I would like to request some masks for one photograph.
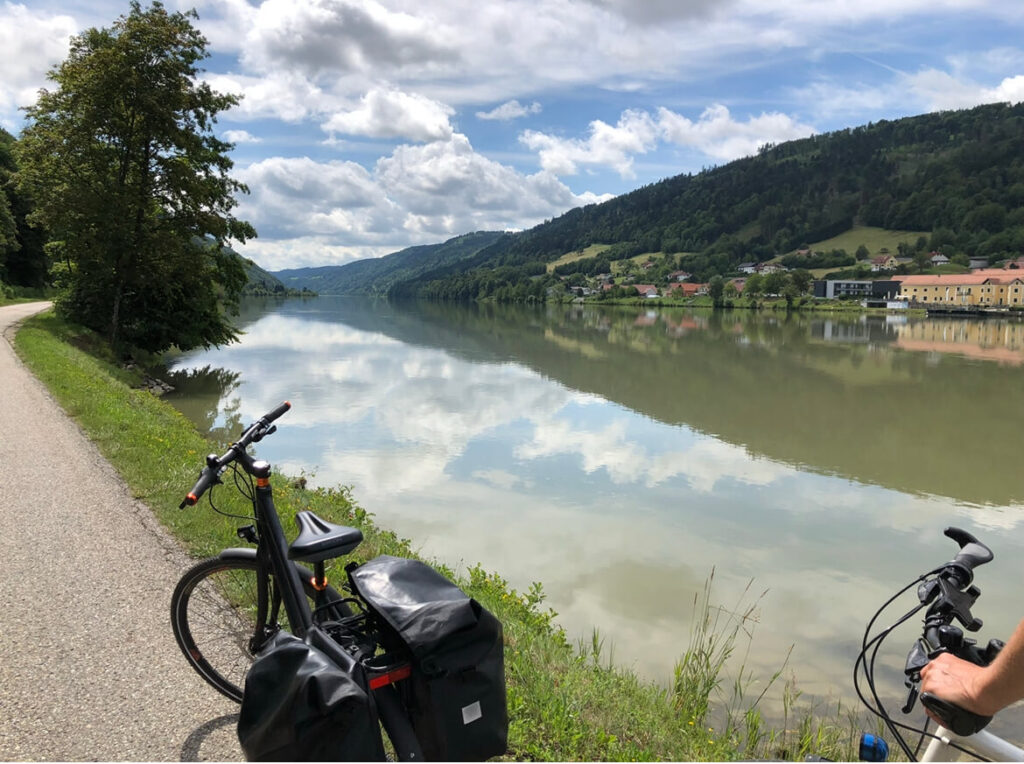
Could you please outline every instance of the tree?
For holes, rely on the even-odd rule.
[[[763,279],[764,277],[759,274],[755,273],[748,276],[744,284],[743,292],[749,299],[754,299],[763,291]]]
[[[35,287],[45,286],[48,279],[48,265],[44,247],[45,233],[40,229],[31,227],[25,219],[31,211],[31,203],[17,188],[15,182],[17,167],[15,156],[16,139],[0,127],[0,280],[12,285]]]
[[[857,249],[855,254],[856,260],[862,260],[866,259],[870,256],[870,252],[865,244],[860,244]]]
[[[808,270],[802,269],[798,269],[790,272],[790,281],[799,294],[805,294],[808,290],[813,279],[812,275]]]
[[[234,194],[248,190],[227,175],[233,164],[225,154],[233,147],[212,135],[217,113],[238,103],[237,97],[218,93],[196,79],[199,61],[207,57],[206,40],[190,23],[196,13],[168,13],[158,1],[145,11],[136,3],[108,29],[89,29],[72,39],[69,57],[48,75],[58,88],[40,91],[38,102],[27,110],[30,123],[19,142],[19,187],[28,190],[36,206],[30,218],[48,229],[53,247],[61,252],[67,263],[67,288],[57,306],[68,317],[107,335],[111,344],[158,352],[175,345],[183,349],[227,343],[236,337],[226,313],[235,311],[245,276],[240,259],[224,247],[230,238],[241,242],[256,235],[250,225],[233,217]]]
[[[724,279],[719,275],[715,275],[710,280],[708,286],[708,292],[712,299],[713,303],[716,307],[721,305],[724,291]]]
[[[763,281],[762,288],[765,294],[770,295],[780,295],[787,282],[787,277],[785,273],[780,271],[773,271],[765,276]]]

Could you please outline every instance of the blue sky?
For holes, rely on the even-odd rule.
[[[1024,98],[1024,3],[984,0],[327,0],[167,0],[169,9],[195,8],[212,53],[203,76],[217,89],[243,95],[241,106],[220,116],[219,131],[234,143],[235,175],[251,187],[238,212],[255,225],[260,237],[239,249],[268,269],[342,263],[478,230],[524,229],[581,204],[602,200],[666,177],[724,163],[751,153],[760,145],[902,116]],[[0,125],[17,134],[23,122],[18,107],[31,103],[49,68],[64,58],[70,36],[90,26],[108,26],[129,8],[127,2],[0,2]]]

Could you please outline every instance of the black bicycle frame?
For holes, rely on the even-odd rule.
[[[351,664],[352,657],[340,646],[313,624],[312,614],[298,570],[288,557],[288,543],[273,501],[269,479],[271,472],[270,464],[262,460],[254,460],[244,452],[238,459],[248,474],[256,479],[254,506],[259,545],[257,559],[265,563],[267,558],[294,635],[304,639],[312,631],[320,632],[314,635],[315,646],[325,652],[340,666]],[[375,699],[381,719],[400,761],[423,761],[423,756],[419,742],[403,708],[396,688],[390,684],[370,691]],[[272,599],[268,603],[268,608],[272,606]]]

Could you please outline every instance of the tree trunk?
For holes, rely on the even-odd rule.
[[[109,337],[109,341],[111,348],[116,350],[119,331],[119,317],[122,298],[125,286],[125,282],[122,276],[118,281],[114,296]]]

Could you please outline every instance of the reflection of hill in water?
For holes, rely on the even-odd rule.
[[[515,360],[571,388],[595,394],[663,422],[684,425],[746,447],[751,453],[821,472],[916,494],[936,494],[971,503],[1004,505],[1024,501],[1024,486],[1016,479],[1015,454],[1024,419],[1019,368],[968,361],[957,356],[896,351],[900,328],[881,319],[865,321],[758,315],[746,311],[695,316],[679,312],[561,306],[542,308],[433,304],[396,305],[378,302],[322,298],[294,311],[305,319],[339,321],[361,330],[384,333],[403,342],[434,347],[471,360]]]

